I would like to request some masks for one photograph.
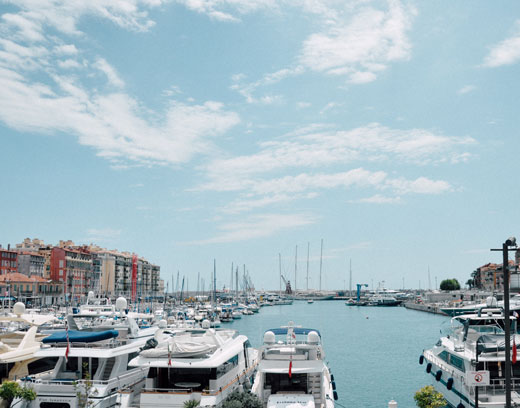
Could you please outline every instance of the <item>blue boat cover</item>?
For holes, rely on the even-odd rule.
[[[99,341],[117,337],[119,333],[115,330],[109,330],[96,332],[92,332],[73,330],[68,331],[69,342],[80,342],[87,343]],[[56,332],[42,340],[43,343],[67,343],[67,338],[66,331],[64,330],[62,331]]]
[[[307,328],[303,328],[295,327],[294,329],[293,327],[293,332],[297,335],[306,335],[310,332],[313,331],[317,332],[321,339],[321,335],[319,331],[315,329]],[[288,330],[287,328],[277,328],[273,329],[267,330],[272,332],[276,335],[286,335]]]

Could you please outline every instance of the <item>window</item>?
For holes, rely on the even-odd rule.
[[[59,268],[63,268],[64,266],[64,261],[63,260],[59,260]]]
[[[449,358],[449,355],[447,351],[443,351],[439,354],[439,358],[440,358],[445,361],[448,362]]]
[[[459,357],[454,355],[450,355],[450,364],[463,372],[465,372],[464,360],[463,359]]]

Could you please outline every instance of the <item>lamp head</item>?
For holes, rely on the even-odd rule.
[[[516,246],[516,238],[514,237],[510,237],[506,240],[505,244],[508,246]]]

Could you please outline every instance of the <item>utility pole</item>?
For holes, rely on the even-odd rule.
[[[510,236],[502,245],[502,249],[491,249],[491,251],[502,251],[503,257],[503,263],[502,268],[503,274],[504,296],[504,306],[505,328],[505,390],[506,408],[511,408],[511,349],[510,304],[509,300],[510,292],[510,274],[508,256],[508,251],[512,250],[517,251],[516,238]],[[509,247],[513,247],[513,249],[509,249]]]

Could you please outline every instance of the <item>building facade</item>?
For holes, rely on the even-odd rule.
[[[26,252],[28,253],[18,253],[18,272],[30,277],[35,276],[44,277],[45,257],[36,253]]]
[[[55,281],[61,282],[65,284],[64,291],[68,299],[78,302],[84,301],[93,284],[92,279],[92,255],[88,250],[82,249],[74,249],[67,247],[53,247],[51,251],[50,264],[50,278]]]
[[[62,283],[45,279],[39,276],[33,276],[29,277],[21,273],[16,272],[0,275],[0,293],[6,298],[24,302],[28,307],[45,306],[61,303],[64,301],[63,294],[64,283]]]
[[[0,247],[0,275],[4,275],[9,273],[13,273],[17,272],[18,264],[18,254],[16,251],[12,250],[8,247],[8,249],[4,249]]]

